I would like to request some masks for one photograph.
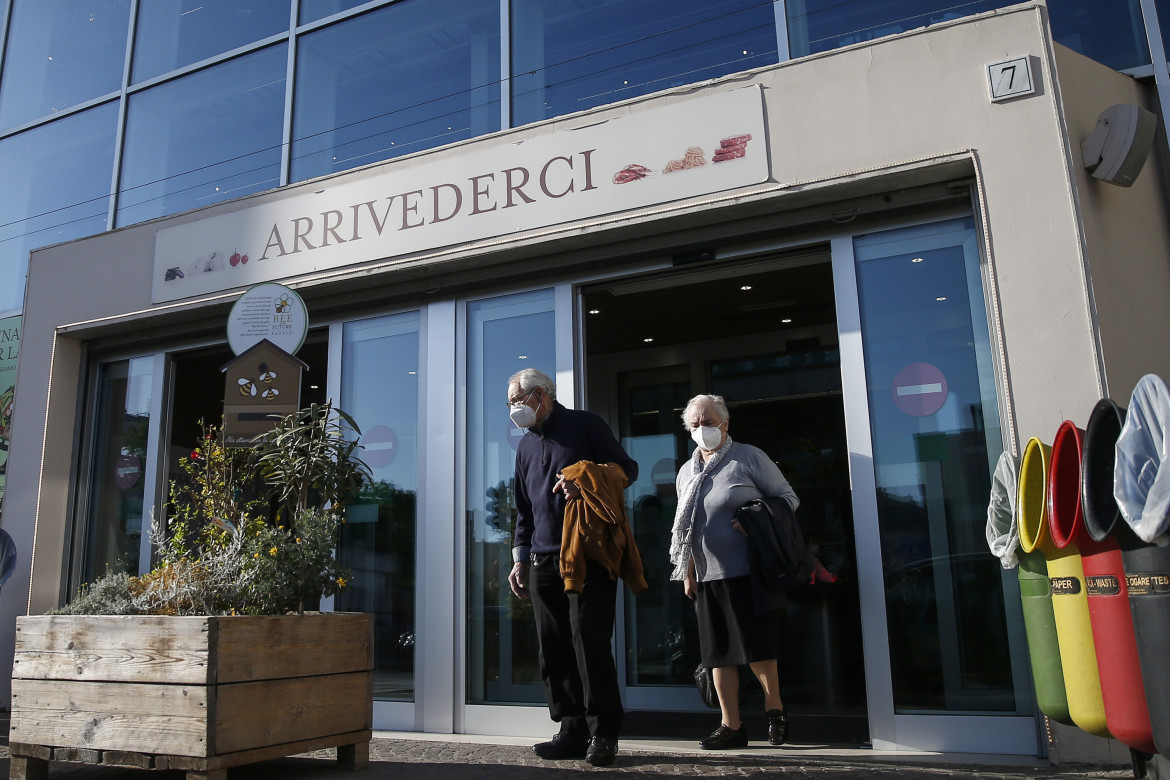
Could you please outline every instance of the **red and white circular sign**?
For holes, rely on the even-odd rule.
[[[948,386],[946,378],[938,368],[928,363],[921,362],[908,365],[898,372],[893,381],[891,390],[894,403],[906,414],[919,417],[931,415],[942,407],[948,397]]]
[[[117,460],[115,464],[115,481],[118,486],[123,489],[127,489],[133,487],[138,481],[141,475],[141,463],[139,458],[132,454],[123,454]]]
[[[361,453],[361,458],[373,469],[386,467],[394,458],[397,452],[398,444],[396,435],[392,429],[383,425],[375,425],[365,431],[361,439],[364,448]]]

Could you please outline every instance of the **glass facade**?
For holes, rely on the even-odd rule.
[[[787,0],[786,19],[778,20],[774,4],[752,0],[634,0],[474,2],[470,0],[242,0],[78,0],[68,3],[7,0],[5,48],[0,55],[0,149],[43,148],[44,129],[95,102],[107,101],[115,118],[127,109],[122,137],[100,129],[82,140],[75,128],[57,127],[59,135],[73,134],[70,146],[91,148],[83,188],[60,188],[50,204],[20,209],[0,227],[0,276],[19,283],[29,249],[433,147],[779,61],[869,40],[1012,4],[1006,0],[881,0]],[[1150,64],[1139,0],[1107,4],[1084,0],[1054,0],[1049,8],[1055,39],[1116,69],[1136,68]],[[111,217],[101,220],[98,199],[117,197]],[[19,302],[21,290],[5,293]]]
[[[121,226],[277,187],[280,182],[281,131],[283,116],[286,45],[279,44],[131,95],[127,115],[116,225]]]
[[[139,4],[135,35],[131,81],[137,83],[287,31],[289,23],[289,10],[283,4],[261,0],[156,0]]]
[[[303,35],[298,44],[291,178],[298,181],[493,132],[500,128],[500,90],[499,7],[466,0],[432,0],[426,3],[400,3]]]

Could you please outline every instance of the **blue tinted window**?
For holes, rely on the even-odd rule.
[[[825,51],[871,40],[1013,4],[1013,0],[979,0],[957,3],[947,0],[796,0],[787,3],[790,55],[794,57]]]
[[[500,51],[498,5],[468,0],[407,0],[305,35],[299,39],[291,173],[293,181],[306,179],[473,137],[499,129]]]
[[[754,0],[613,0],[583,3],[572,0],[515,0],[511,16],[513,125],[519,125],[776,62],[777,58],[775,14],[771,3]]]
[[[1140,9],[1140,0],[1127,0],[1108,2],[1097,0],[1065,0],[1050,4],[1049,11],[1053,37],[1055,41],[1114,69],[1122,70],[1150,64],[1151,60]]]
[[[129,15],[129,0],[72,0],[68,2],[46,2],[42,0],[17,0],[12,10],[0,92],[0,129],[9,128],[62,110],[121,88]]]
[[[301,0],[300,5],[299,24],[305,24],[355,7],[363,4],[368,0]]]
[[[287,47],[280,44],[131,95],[128,110],[116,224],[121,226],[277,187],[279,183]]]
[[[0,140],[0,168],[5,186],[0,187],[0,312],[20,308],[23,300],[25,270],[29,252],[38,247],[83,237],[106,230],[117,118],[117,102],[111,102]]]
[[[138,82],[286,31],[290,21],[289,3],[272,0],[150,0],[140,3],[136,26],[132,81]]]
[[[790,0],[786,5],[790,52],[793,57],[830,50],[1012,5],[1015,0],[975,0],[957,3],[946,0]],[[1138,0],[1105,3],[1098,0],[1055,0],[1049,4],[1049,14],[1054,40],[1115,69],[1132,68],[1150,61],[1142,26]]]

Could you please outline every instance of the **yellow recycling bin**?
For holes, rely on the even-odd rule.
[[[1070,717],[1075,725],[1088,732],[1103,737],[1111,737],[1107,728],[1080,555],[1074,550],[1059,550],[1053,542],[1047,516],[1047,492],[1051,447],[1034,437],[1027,442],[1022,459],[1017,504],[1021,550],[1025,553],[1039,552],[1046,558],[1051,589],[1053,610]]]

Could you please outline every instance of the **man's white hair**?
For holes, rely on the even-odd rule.
[[[524,368],[512,375],[507,382],[510,389],[514,384],[518,386],[522,392],[527,392],[537,387],[541,388],[544,394],[554,401],[556,397],[556,384],[546,373],[533,368]]]

